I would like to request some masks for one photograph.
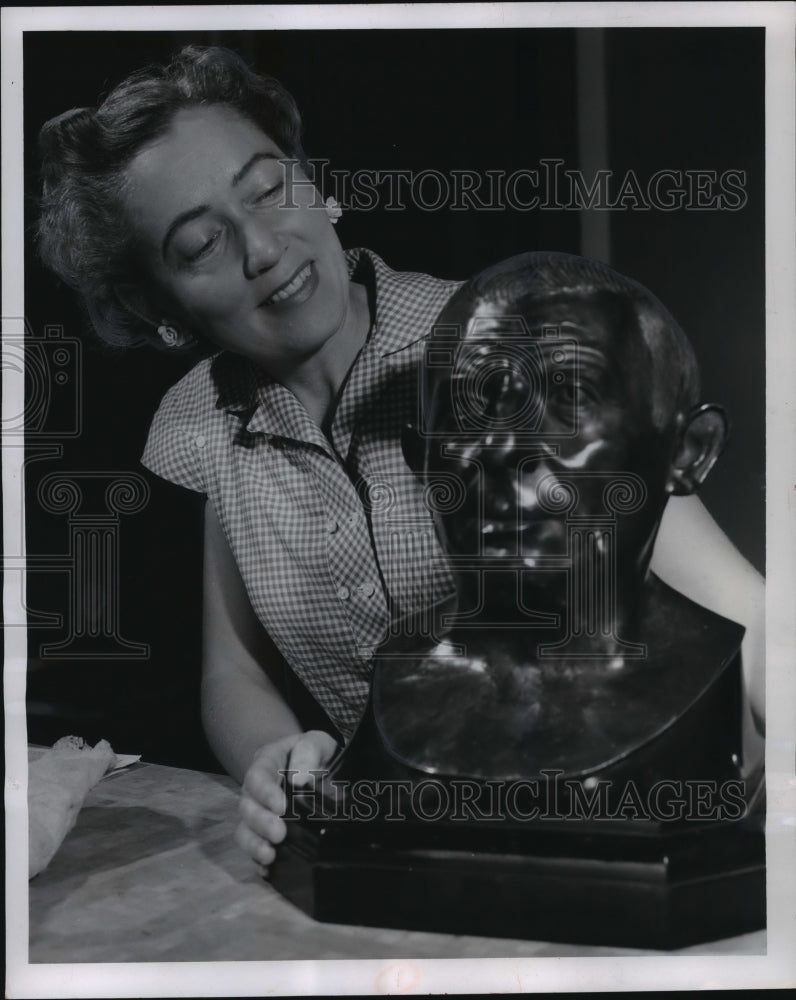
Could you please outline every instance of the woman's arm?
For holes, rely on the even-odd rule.
[[[236,841],[258,864],[269,865],[275,854],[273,845],[282,841],[287,831],[281,817],[286,805],[279,772],[289,767],[297,772],[293,777],[294,786],[308,781],[310,770],[320,767],[332,757],[337,744],[331,735],[317,731],[302,733],[300,724],[267,674],[274,674],[281,664],[281,656],[254,613],[238,569],[212,505],[205,506],[204,601],[202,693],[203,724],[210,744],[221,763],[243,785],[240,802],[241,822],[236,832]]]
[[[652,570],[668,584],[703,606],[746,627],[742,648],[744,674],[748,696],[756,721],[761,725],[765,715],[765,595],[763,578],[735,548],[696,496],[673,497],[666,506],[651,564]]]
[[[203,723],[210,745],[226,770],[241,783],[256,753],[263,745],[301,732],[301,727],[268,674],[275,675],[281,664],[280,654],[254,614],[233,556],[212,505],[207,503],[205,518],[202,708]]]

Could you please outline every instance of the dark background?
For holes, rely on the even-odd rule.
[[[576,31],[566,29],[482,30],[140,33],[34,32],[25,35],[25,135],[27,223],[34,222],[37,191],[36,133],[46,119],[74,106],[92,105],[131,70],[166,57],[185,42],[227,44],[291,89],[305,118],[305,151],[339,169],[534,170],[540,158],[561,157],[567,168],[578,168]],[[732,29],[618,29],[606,31],[607,163],[617,176],[632,168],[643,180],[659,169],[745,170],[748,201],[742,211],[635,211],[610,213],[611,265],[649,286],[672,311],[693,341],[702,364],[705,398],[725,404],[734,425],[728,448],[704,488],[703,500],[735,544],[761,571],[764,567],[764,30]],[[199,724],[201,499],[147,475],[152,496],[143,510],[119,521],[120,635],[150,645],[146,659],[49,659],[40,646],[64,639],[66,629],[30,629],[29,737],[47,743],[68,732],[111,740],[115,749],[182,766],[213,767]],[[138,460],[153,412],[165,390],[183,374],[186,362],[141,350],[118,354],[85,344],[80,358],[82,433],[62,441],[62,458],[29,462],[27,478],[27,546],[29,554],[67,553],[69,545],[67,518],[43,510],[35,492],[42,478],[53,471],[142,472]],[[579,211],[426,211],[412,206],[401,212],[347,212],[337,229],[344,246],[368,245],[394,267],[461,279],[502,258],[531,249],[582,250]],[[49,323],[62,326],[66,337],[82,337],[87,323],[72,293],[41,268],[30,239],[25,248],[27,319],[35,336]],[[67,575],[50,569],[28,574],[28,604],[32,610],[70,615]],[[53,428],[69,416],[59,414],[57,399],[50,414]]]

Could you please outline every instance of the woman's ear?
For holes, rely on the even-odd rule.
[[[158,312],[140,286],[131,282],[115,282],[113,286],[114,293],[120,305],[143,322],[154,328],[159,322]]]
[[[667,492],[673,495],[688,495],[696,492],[707,476],[721,452],[726,441],[728,429],[728,422],[724,409],[716,404],[704,404],[691,411],[681,432],[678,446],[667,480]]]
[[[151,331],[150,339],[155,345],[171,349],[185,349],[195,346],[195,340],[180,324],[167,315],[154,304],[138,285],[131,283],[116,283],[113,288],[118,301],[123,308],[136,317]]]

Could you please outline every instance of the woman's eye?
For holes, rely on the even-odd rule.
[[[215,246],[220,238],[221,232],[219,229],[194,250],[184,253],[184,259],[189,263],[193,263],[198,261],[209,254]]]
[[[262,190],[252,201],[256,204],[263,203],[275,199],[282,190],[284,186],[284,182],[280,180],[279,182]]]

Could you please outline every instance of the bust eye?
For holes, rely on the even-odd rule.
[[[562,385],[558,390],[558,395],[564,400],[577,404],[585,403],[588,399],[589,395],[585,388],[580,383],[570,382]]]
[[[595,397],[593,390],[588,383],[574,377],[566,377],[560,381],[554,380],[548,391],[548,410],[559,416],[571,415],[578,410],[584,410],[593,404]]]

